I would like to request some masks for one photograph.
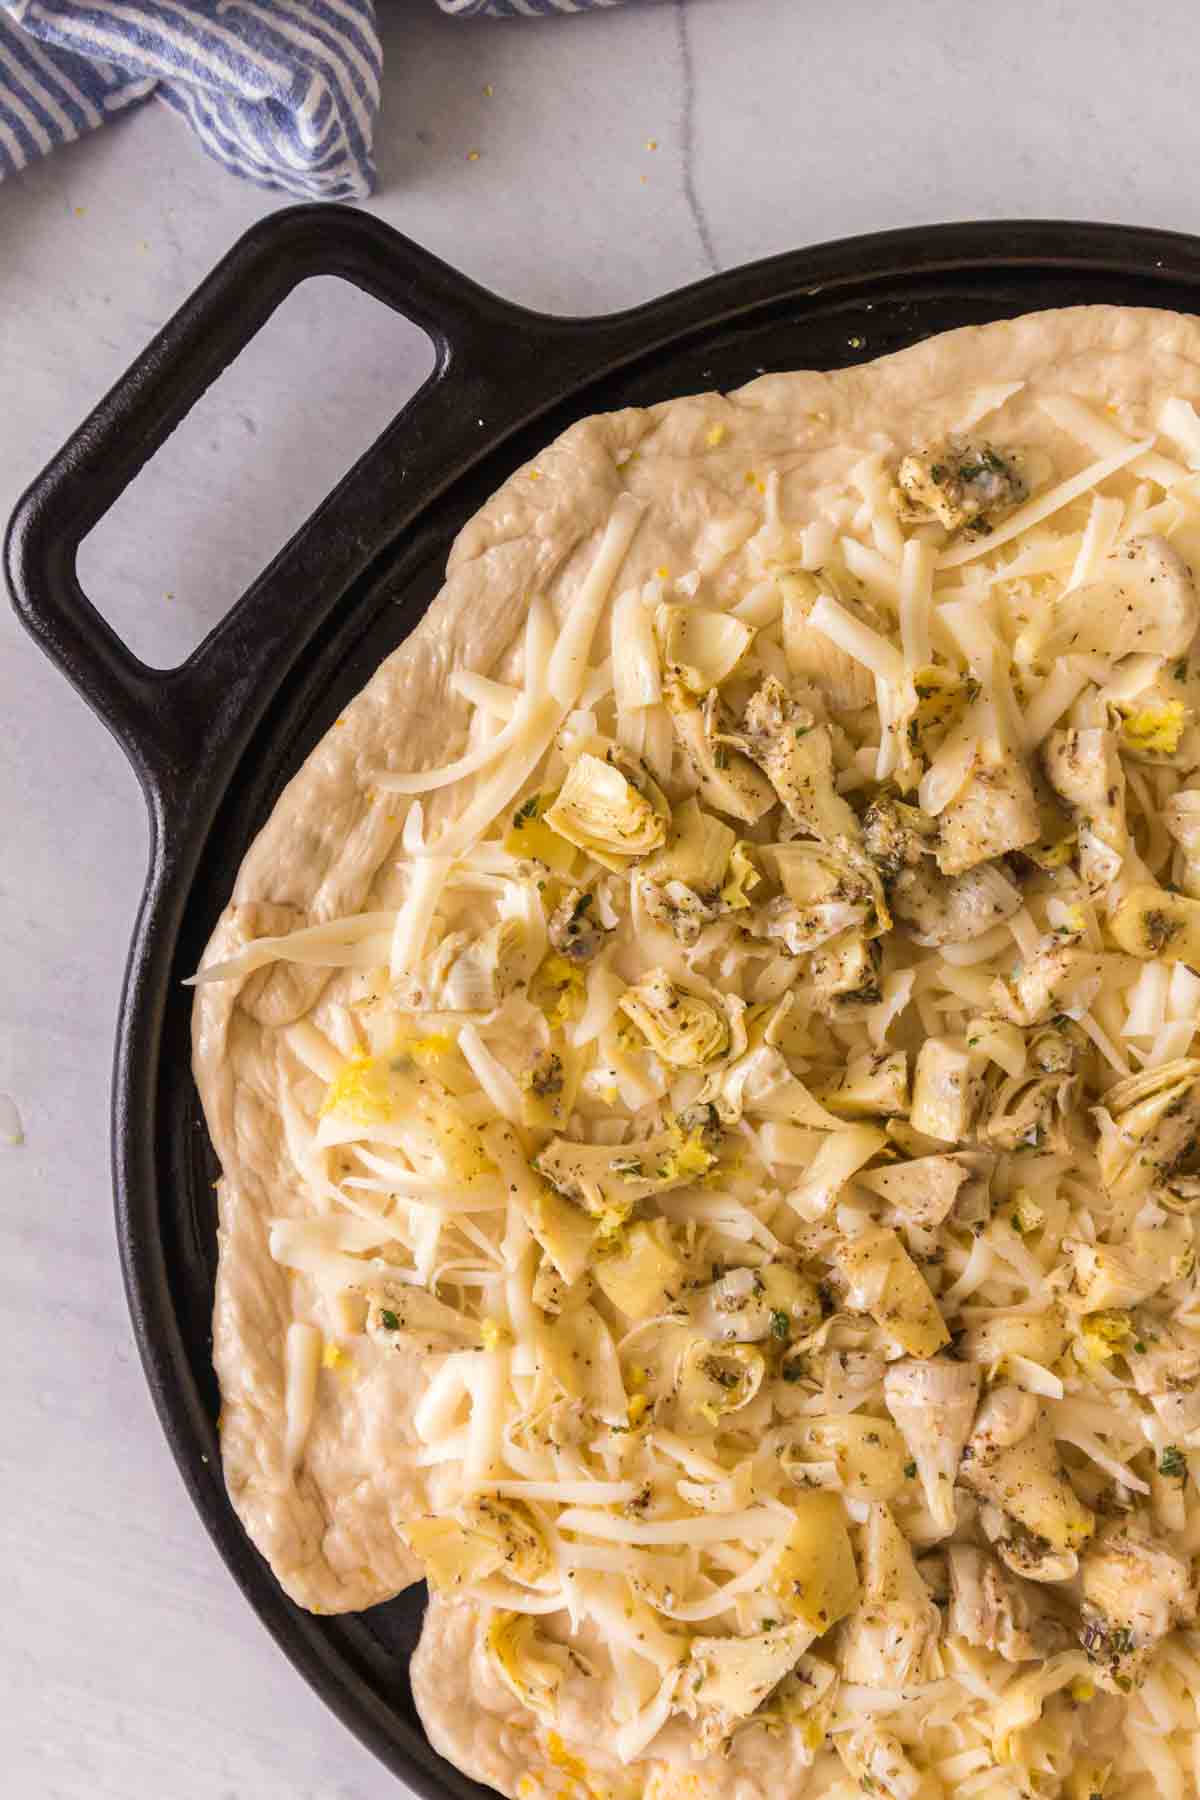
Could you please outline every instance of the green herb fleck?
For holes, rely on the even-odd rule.
[[[787,1312],[780,1309],[771,1311],[770,1324],[771,1335],[778,1339],[784,1340],[788,1338],[790,1330],[790,1321]]]
[[[1187,1471],[1186,1457],[1180,1449],[1172,1444],[1163,1449],[1159,1464],[1159,1471],[1164,1477],[1186,1479]]]
[[[378,1317],[383,1328],[389,1331],[397,1331],[400,1327],[400,1319],[396,1313],[387,1309],[381,1309]]]

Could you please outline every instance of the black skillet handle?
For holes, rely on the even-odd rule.
[[[10,525],[5,555],[10,589],[21,620],[119,740],[136,769],[158,819],[184,806],[208,752],[250,730],[260,690],[298,655],[346,586],[364,566],[384,483],[404,514],[430,498],[473,446],[523,410],[559,334],[559,322],[510,306],[368,215],[338,206],[313,205],[276,213],[243,237],[100,404],[23,497]],[[379,441],[392,451],[369,481],[354,468],[327,502],[330,529],[306,528],[288,549],[285,580],[268,569],[185,662],[172,671],[153,670],[136,658],[86,597],[75,570],[78,546],[198,400],[299,283],[316,275],[341,276],[401,312],[429,334],[435,349],[434,373]]]

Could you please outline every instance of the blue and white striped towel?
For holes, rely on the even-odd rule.
[[[0,177],[17,172],[41,155],[101,124],[107,117],[153,92],[188,120],[206,151],[234,173],[303,198],[358,199],[373,190],[372,135],[380,94],[381,48],[375,25],[374,0],[0,0]],[[458,17],[513,17],[578,12],[619,4],[622,0],[437,0],[443,11]]]

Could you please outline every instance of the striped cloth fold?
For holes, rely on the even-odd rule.
[[[0,0],[0,179],[21,170],[38,157],[100,125],[111,115],[153,93],[187,119],[206,151],[236,175],[305,199],[359,200],[374,191],[373,130],[379,104],[382,57],[373,0]],[[458,17],[516,17],[581,12],[621,4],[623,0],[437,0],[443,12]]]

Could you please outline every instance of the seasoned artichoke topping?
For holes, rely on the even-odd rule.
[[[586,751],[573,762],[555,802],[544,814],[546,824],[562,837],[617,873],[623,871],[633,859],[643,857],[665,842],[670,820],[669,807],[660,792],[642,775],[638,786],[630,773]]]
[[[904,520],[919,524],[935,520],[952,532],[964,529],[986,535],[1004,513],[1022,502],[1029,494],[1025,481],[1013,462],[988,445],[950,439],[931,448],[911,452],[902,459],[897,470],[897,509]]]

